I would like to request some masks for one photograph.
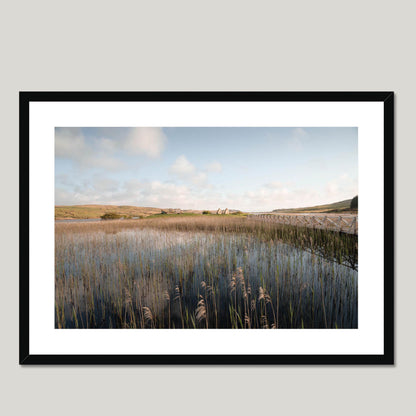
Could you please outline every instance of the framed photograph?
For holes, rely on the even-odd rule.
[[[394,93],[388,92],[20,92],[20,364],[394,364],[394,126]]]

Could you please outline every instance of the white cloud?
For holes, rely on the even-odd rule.
[[[126,166],[123,156],[136,155],[141,155],[152,158],[158,157],[164,149],[166,142],[166,138],[161,128],[133,128],[127,135],[119,137],[90,137],[87,139],[79,128],[66,128],[62,129],[57,129],[55,133],[55,157],[62,158],[70,160],[83,169],[96,168],[113,171],[121,169]]]
[[[114,155],[115,146],[110,139],[102,138],[87,141],[80,129],[73,128],[55,130],[55,156],[59,158],[69,159],[83,169],[90,168],[98,168],[112,171],[121,169],[125,164]]]
[[[108,178],[103,178],[99,177],[94,180],[93,185],[94,190],[101,192],[116,192],[119,188],[119,182],[116,180]]]
[[[94,148],[98,149],[100,152],[107,154],[111,154],[117,151],[117,142],[114,140],[107,138],[103,137],[105,138],[99,138],[94,140]]]
[[[336,202],[342,200],[349,199],[353,197],[358,194],[358,185],[357,181],[350,177],[348,174],[345,173],[337,178],[327,183],[325,189],[325,198],[330,202]]]
[[[161,208],[204,209],[215,210],[219,207],[249,211],[270,211],[274,209],[313,206],[348,199],[357,194],[357,184],[349,175],[343,175],[336,178],[319,189],[312,189],[298,188],[293,184],[289,183],[271,182],[257,188],[253,188],[240,193],[232,192],[221,192],[214,188],[193,186],[198,177],[198,172],[194,172],[195,176],[194,182],[179,184],[166,181],[142,181],[135,179],[124,181],[118,181],[111,178],[95,175],[89,179],[78,183],[75,187],[67,176],[59,176],[59,183],[56,190],[56,204],[62,205],[83,204],[103,204],[149,206]],[[178,163],[178,166],[190,166],[186,163]],[[201,181],[207,179],[202,176]],[[194,170],[184,169],[188,172]]]
[[[104,204],[125,205],[148,206],[163,208],[174,208],[183,207],[194,208],[195,206],[194,196],[189,188],[184,185],[177,185],[172,183],[156,181],[145,182],[141,182],[137,180],[132,180],[122,183],[106,178],[96,178],[71,191],[64,190],[58,186],[55,192],[55,205],[91,204]]]
[[[185,182],[191,183],[198,186],[207,186],[207,174],[199,170],[187,159],[185,155],[182,155],[177,158],[173,164],[169,169],[169,173],[173,175],[177,178]]]
[[[127,163],[139,163],[143,157],[152,158],[159,157],[167,142],[161,128],[138,128],[118,131],[118,136],[104,130],[95,132],[97,137],[84,136],[81,129],[70,129],[57,129],[55,145],[56,157],[71,160],[74,164],[72,173],[58,174],[56,178],[56,204],[88,204],[92,203],[180,208],[205,209],[227,208],[248,211],[267,211],[279,208],[290,208],[323,204],[351,198],[358,193],[357,178],[353,178],[346,173],[338,176],[330,181],[312,186],[305,189],[292,182],[273,181],[271,177],[269,182],[238,193],[234,191],[222,192],[209,184],[209,175],[222,172],[222,164],[215,160],[198,168],[182,153],[169,168],[172,181],[143,180],[127,180],[135,170],[114,175],[110,172],[131,166]],[[308,140],[307,133],[301,129],[293,129],[291,137],[293,146],[301,148],[303,140]],[[226,184],[227,179],[217,175],[212,175],[217,177],[219,186]],[[100,168],[97,172],[84,170],[89,168]],[[141,157],[128,158],[129,155],[140,155]]]
[[[158,181],[152,181],[144,186],[141,193],[144,200],[152,205],[157,207],[174,208],[188,207],[192,200],[192,194],[188,187],[184,185],[178,185],[171,183],[165,183]]]
[[[180,155],[176,160],[172,166],[170,167],[169,172],[183,179],[183,178],[187,178],[195,174],[196,172],[196,167],[187,159],[185,155]]]
[[[154,158],[158,157],[164,149],[167,140],[161,128],[133,128],[123,144],[124,149],[127,151],[137,155],[145,155],[149,157]]]
[[[207,185],[207,176],[206,174],[202,172],[198,172],[191,179],[193,184],[200,186]]]
[[[78,159],[82,157],[88,150],[87,144],[85,142],[83,135],[78,130],[67,129],[63,129],[56,132],[55,141],[55,156],[63,158],[71,158]]]
[[[89,155],[82,158],[82,166],[86,168],[98,168],[100,169],[114,171],[122,169],[125,165],[123,161],[117,158],[110,155]]]

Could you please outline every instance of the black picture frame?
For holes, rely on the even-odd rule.
[[[388,92],[34,92],[20,92],[19,124],[20,132],[20,181],[20,225],[19,236],[20,240],[19,323],[19,363],[25,365],[45,364],[66,365],[96,364],[101,365],[165,365],[169,364],[180,365],[300,365],[308,364],[321,365],[394,365],[394,92]],[[62,101],[66,102],[77,101],[105,102],[118,101],[188,101],[192,102],[211,101],[236,101],[326,102],[382,102],[384,110],[384,268],[384,354],[380,355],[99,355],[38,355],[30,353],[29,312],[29,190],[30,183],[29,170],[29,123],[30,103],[40,101]]]

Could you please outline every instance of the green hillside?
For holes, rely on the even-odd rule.
[[[148,207],[125,206],[107,205],[75,205],[71,206],[55,206],[55,219],[96,219],[107,213],[114,213],[128,218],[132,217],[147,216],[161,213],[161,209]]]
[[[307,212],[324,213],[339,212],[352,211],[350,207],[351,203],[351,199],[341,201],[330,204],[314,206],[312,207],[307,207],[287,209],[279,209],[273,210],[273,212],[280,213],[309,213]]]

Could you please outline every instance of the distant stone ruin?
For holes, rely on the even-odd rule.
[[[227,208],[224,210],[222,210],[219,208],[216,213],[218,215],[229,215],[229,209]]]
[[[221,215],[221,213],[222,213],[220,208],[219,207],[216,213],[217,215]]]
[[[179,208],[167,208],[169,209],[161,210],[163,211],[160,213],[164,214],[162,213],[169,214],[181,214],[182,212],[183,211]]]
[[[223,212],[224,215],[229,215],[229,211],[227,207]]]

